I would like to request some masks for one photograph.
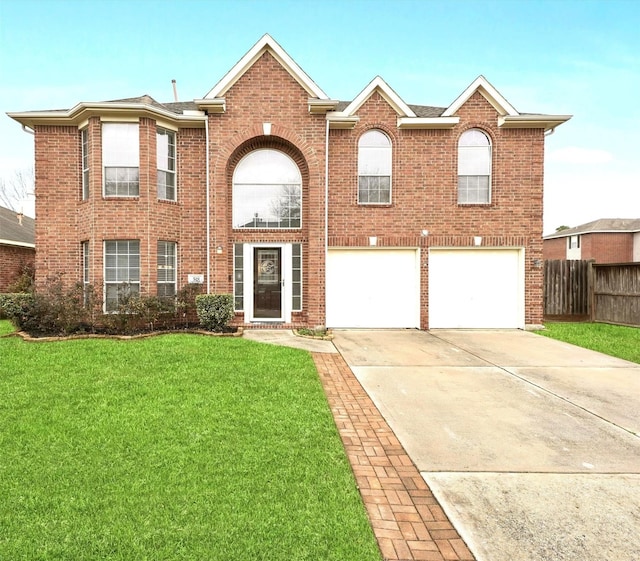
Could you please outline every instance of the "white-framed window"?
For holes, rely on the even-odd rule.
[[[233,245],[234,257],[233,255],[234,263],[234,311],[244,311],[244,247],[242,243],[236,243]]]
[[[458,204],[487,204],[491,202],[491,166],[492,154],[490,138],[480,129],[469,129],[462,134],[458,143]]]
[[[175,132],[158,127],[157,132],[157,183],[158,199],[176,201],[176,136]]]
[[[380,130],[373,129],[364,133],[360,138],[358,144],[358,204],[391,204],[392,148],[392,144],[388,136]]]
[[[302,311],[302,244],[298,243],[294,243],[292,246],[292,311]]]
[[[89,139],[88,128],[81,129],[81,146],[82,168],[82,199],[86,201],[89,197]]]
[[[302,225],[302,180],[300,170],[292,158],[280,151],[272,149],[258,149],[243,157],[234,170],[232,198],[232,218],[233,228],[240,229],[299,229]]]
[[[111,312],[116,311],[125,298],[140,295],[140,240],[105,240],[104,245],[104,276],[105,312]]]
[[[579,249],[580,247],[580,236],[578,235],[572,235],[567,238],[568,242],[568,249]]]
[[[159,298],[173,299],[176,295],[176,265],[177,243],[168,241],[158,241],[157,248],[157,294]]]
[[[104,173],[104,197],[139,197],[139,123],[102,123],[102,153]]]
[[[84,304],[87,305],[89,296],[90,274],[90,248],[89,241],[81,242],[82,265],[83,275],[82,277],[83,295]]]

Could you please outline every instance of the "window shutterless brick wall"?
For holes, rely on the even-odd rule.
[[[544,140],[543,129],[499,129],[496,110],[479,94],[473,95],[458,113],[462,122],[451,130],[398,130],[396,112],[376,93],[358,110],[359,122],[353,130],[331,130],[329,154],[329,246],[368,246],[368,236],[378,236],[378,246],[421,248],[421,327],[428,328],[428,247],[473,246],[473,236],[483,236],[483,246],[525,247],[526,324],[542,322],[542,195]],[[208,115],[211,242],[210,289],[215,292],[233,292],[233,244],[265,242],[302,243],[303,254],[303,312],[293,314],[293,323],[317,325],[325,322],[325,160],[326,116],[308,113],[308,94],[267,52],[225,93],[226,113]],[[97,117],[89,119],[90,197],[82,202],[80,135],[76,127],[36,126],[37,281],[41,283],[50,274],[60,272],[73,282],[82,279],[80,242],[90,240],[90,282],[100,290],[103,282],[103,241],[107,239],[140,239],[141,256],[141,293],[155,294],[157,268],[157,239],[178,242],[178,290],[186,284],[188,273],[206,273],[206,167],[205,130],[181,129],[177,135],[177,202],[158,201],[156,181],[156,124],[152,119],[140,118],[140,196],[134,199],[103,198],[100,121]],[[232,178],[235,165],[250,149],[278,147],[298,162],[303,178],[303,228],[278,231],[232,229]],[[386,132],[393,144],[392,201],[388,206],[357,205],[357,143],[361,134],[372,127]],[[457,205],[457,144],[460,134],[469,128],[480,128],[492,138],[492,197],[489,205]],[[271,133],[265,136],[262,123],[271,123]]]
[[[10,285],[14,283],[23,272],[26,267],[33,267],[35,260],[35,250],[32,248],[0,244],[0,293],[7,292]]]

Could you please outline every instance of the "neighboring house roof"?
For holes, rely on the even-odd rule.
[[[562,230],[546,236],[542,239],[550,239],[567,237],[572,235],[576,235],[596,233],[633,233],[640,232],[640,219],[617,219],[600,219],[572,228]]]
[[[35,220],[9,209],[0,206],[0,245],[9,245],[35,248]]]
[[[27,111],[7,115],[24,125],[32,128],[37,124],[58,124],[62,122],[79,125],[91,116],[118,115],[129,114],[133,111],[164,119],[186,127],[204,127],[207,113],[224,113],[226,109],[225,93],[266,53],[270,53],[309,96],[308,104],[310,113],[325,114],[332,128],[353,128],[359,119],[356,112],[375,93],[381,95],[398,114],[398,128],[431,129],[451,128],[460,122],[456,112],[478,91],[498,112],[498,126],[505,128],[540,128],[551,130],[570,119],[571,115],[555,115],[520,113],[481,75],[477,78],[446,108],[407,104],[380,76],[376,76],[352,101],[341,101],[329,98],[324,92],[300,67],[269,34],[265,34],[203,98],[187,102],[159,103],[148,95],[103,102],[82,102],[67,110]]]

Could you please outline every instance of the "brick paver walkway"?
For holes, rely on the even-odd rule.
[[[447,517],[395,435],[347,365],[340,354],[312,353],[333,414],[349,459],[383,557],[385,561],[453,560],[458,561],[475,559]]]

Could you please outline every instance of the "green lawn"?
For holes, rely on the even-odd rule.
[[[207,560],[380,560],[380,554],[311,358],[303,351],[254,343],[241,339],[179,334],[128,341],[94,339],[30,344],[16,338],[0,338],[0,560]],[[0,333],[10,331],[6,322],[0,322]]]
[[[545,323],[545,329],[537,332],[542,335],[621,358],[640,364],[640,328],[629,327],[598,323]]]

